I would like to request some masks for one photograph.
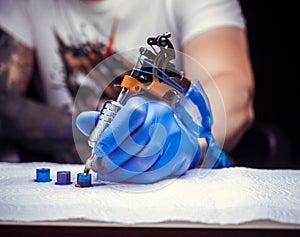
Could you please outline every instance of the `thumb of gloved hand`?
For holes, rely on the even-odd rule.
[[[79,114],[76,119],[76,124],[78,128],[84,135],[89,136],[95,127],[98,119],[100,115],[100,112],[96,111],[86,111]]]

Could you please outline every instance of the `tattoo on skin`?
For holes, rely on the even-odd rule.
[[[4,91],[14,95],[22,95],[26,92],[29,82],[31,78],[33,62],[33,55],[32,50],[26,47],[14,39],[9,35],[0,29],[0,91]]]
[[[19,95],[25,94],[31,77],[33,64],[33,51],[15,40],[9,35],[0,29],[0,123],[6,125],[1,127],[0,132],[0,141],[10,142],[17,147],[26,147],[30,152],[39,154],[40,152],[50,154],[56,153],[60,155],[55,156],[55,161],[73,163],[81,163],[74,146],[74,141],[72,131],[72,124],[71,115],[47,106],[44,104]]]

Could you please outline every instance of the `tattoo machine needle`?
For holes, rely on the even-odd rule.
[[[95,127],[92,132],[89,138],[88,143],[89,145],[92,149],[90,157],[87,159],[84,170],[84,174],[87,176],[93,164],[96,160],[98,158],[94,151],[94,147],[101,133],[107,128],[118,112],[123,106],[123,104],[128,93],[128,89],[124,87],[123,87],[116,101],[106,101],[103,107],[100,112],[100,115]]]

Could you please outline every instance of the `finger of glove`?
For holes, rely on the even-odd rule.
[[[141,158],[139,157],[135,157],[124,164],[124,165],[120,166],[116,166],[114,162],[112,160],[108,159],[106,161],[106,165],[111,167],[115,166],[115,168],[112,172],[108,173],[107,170],[98,173],[98,177],[102,180],[113,182],[127,182],[127,180],[131,178],[144,172],[152,164],[156,161],[159,154],[156,154],[151,157],[145,157]]]
[[[106,173],[110,173],[111,172],[117,168],[122,165],[127,161],[133,157],[133,153],[129,153],[119,147],[117,148],[109,154],[106,155],[99,146],[96,146],[95,149],[95,154],[105,160],[105,163],[104,161],[105,166],[104,168]],[[98,170],[97,166],[93,168],[94,171],[98,172],[104,169],[101,166]],[[138,148],[140,147],[136,147],[136,152],[138,152]],[[134,133],[133,137],[135,135]],[[146,140],[145,143],[147,142]]]
[[[102,173],[98,176],[102,178],[101,179],[114,182],[118,182],[125,181],[144,172],[148,172],[146,171],[152,167],[159,158],[161,154],[161,152],[157,152],[152,155],[148,156],[138,155],[143,153],[143,151],[141,151],[141,152],[127,160],[127,161],[120,166],[116,165],[116,160],[119,156],[114,156],[116,159],[106,158],[106,167],[105,172],[100,172]],[[145,148],[146,150],[148,145],[146,145]],[[113,170],[110,172],[108,171]]]
[[[152,170],[159,169],[169,163],[174,163],[174,164],[178,163],[187,164],[183,166],[178,170],[173,169],[172,172],[175,173],[183,173],[179,170],[185,169],[189,169],[188,168],[190,164],[193,160],[198,150],[199,144],[196,137],[189,133],[186,128],[183,127],[179,121],[178,121],[180,125],[178,125],[178,130],[174,129],[173,134],[173,136],[170,136],[171,142],[170,141],[170,146],[166,149],[163,155],[158,161],[151,169]]]
[[[76,119],[76,125],[78,128],[84,135],[89,136],[94,128],[100,115],[100,112],[96,111],[86,111],[79,114]]]
[[[142,97],[134,97],[128,101],[125,106],[121,109],[108,127],[104,131],[100,136],[95,147],[95,152],[98,157],[102,157],[108,155],[116,149],[127,139],[131,139],[135,137],[134,134],[135,130],[141,126],[144,122],[146,118],[148,109],[148,102]],[[143,140],[145,139],[141,139],[141,145],[144,145]],[[136,139],[133,143],[138,144]]]
[[[174,144],[170,144],[165,150],[164,152],[159,158],[155,164],[146,171],[138,175],[134,176],[127,180],[127,182],[134,183],[152,183],[166,178],[170,176],[176,171],[177,173],[177,168],[180,158],[175,156],[176,151],[173,150],[177,150],[178,146],[174,149],[175,145],[176,146],[175,142]],[[172,137],[172,139],[176,139],[176,137]]]
[[[152,183],[168,178],[173,177],[177,177],[183,174],[187,171],[190,164],[187,158],[186,160],[184,156],[182,156],[183,160],[179,160],[180,156],[177,156],[174,160],[170,160],[162,166],[159,167],[159,168],[147,170],[146,172],[141,173],[138,175],[134,176],[126,181],[126,182],[131,183]],[[160,159],[164,159],[163,157]]]
[[[131,178],[126,182],[137,183],[152,183],[170,177],[177,177],[185,173],[189,168],[191,163],[195,157],[195,156],[199,156],[199,150],[200,148],[196,138],[195,138],[182,129],[179,133],[177,132],[170,136],[171,143],[165,150],[163,154],[154,165],[150,169],[145,172]]]

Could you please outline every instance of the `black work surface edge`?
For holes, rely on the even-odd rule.
[[[300,236],[300,225],[292,225],[266,221],[258,222],[254,222],[238,225],[215,225],[195,224],[179,222],[152,224],[125,225],[108,223],[88,222],[75,221],[69,222],[36,222],[32,223],[20,222],[0,222],[0,236],[43,236],[47,237],[62,236],[66,237],[87,236],[139,236],[143,235],[143,237],[152,236],[156,237],[161,236],[165,237],[172,236],[200,236],[204,237],[237,236],[249,237],[256,236],[287,236],[285,237]]]

